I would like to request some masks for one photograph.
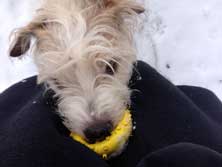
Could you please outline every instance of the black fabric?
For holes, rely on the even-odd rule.
[[[84,146],[72,140],[69,136],[69,132],[63,125],[59,116],[55,114],[56,100],[52,98],[54,92],[46,92],[43,85],[37,86],[35,76],[17,84],[0,94],[0,167],[57,167],[61,166],[84,167],[175,167],[222,167],[222,105],[219,99],[210,91],[202,88],[186,86],[175,86],[148,65],[140,61],[133,75],[130,86],[133,91],[131,109],[136,127],[129,141],[128,145],[122,154],[116,157],[106,161]]]

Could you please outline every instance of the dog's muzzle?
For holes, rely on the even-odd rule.
[[[113,128],[113,126],[111,122],[109,121],[107,122],[101,122],[94,124],[89,127],[85,129],[84,134],[86,138],[87,141],[92,144],[93,143],[104,140],[108,135],[109,137]]]

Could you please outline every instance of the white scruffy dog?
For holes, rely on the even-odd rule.
[[[39,71],[38,79],[38,83],[46,83],[53,90],[59,98],[58,105],[58,112],[64,119],[64,124],[68,127],[70,131],[77,133],[82,136],[91,143],[102,139],[107,136],[110,132],[118,123],[122,117],[124,111],[130,103],[130,96],[131,92],[128,87],[128,83],[132,73],[133,65],[136,61],[136,57],[133,39],[133,35],[137,15],[145,10],[139,4],[132,0],[45,0],[32,21],[26,26],[16,30],[10,49],[10,56],[15,57],[19,57],[28,51],[33,40],[32,51],[35,62]]]

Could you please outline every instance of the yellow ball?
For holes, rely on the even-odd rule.
[[[87,143],[82,137],[76,134],[72,133],[70,135],[73,139],[77,141],[86,146],[95,152],[100,155],[105,159],[107,159],[111,156],[116,153],[123,148],[126,143],[132,132],[132,120],[131,115],[129,110],[126,110],[122,119],[113,131],[112,131],[110,136],[106,137],[106,139],[102,141],[91,144]]]

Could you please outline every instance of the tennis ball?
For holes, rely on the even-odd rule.
[[[73,139],[79,142],[92,150],[103,157],[105,159],[107,159],[113,155],[117,154],[120,150],[122,150],[125,145],[127,142],[132,132],[132,119],[131,114],[129,110],[125,110],[125,111],[124,115],[122,119],[119,123],[111,133],[111,135],[105,138],[105,140],[91,144],[88,143],[80,136],[78,134],[72,133],[70,135]]]

